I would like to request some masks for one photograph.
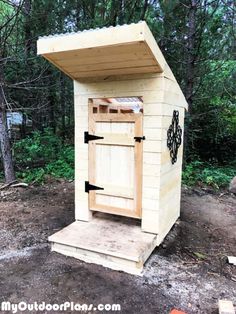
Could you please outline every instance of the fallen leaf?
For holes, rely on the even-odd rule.
[[[193,252],[196,257],[200,259],[205,259],[206,257],[207,256],[203,254],[198,252]]]

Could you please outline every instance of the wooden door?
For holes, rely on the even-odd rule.
[[[89,193],[89,204],[91,210],[132,217],[141,218],[142,178],[142,141],[136,141],[133,137],[142,137],[142,124],[143,112],[136,113],[126,110],[108,109],[108,105],[103,109],[101,105],[97,107],[91,102],[89,105],[89,134],[95,135],[104,138],[89,141],[89,184],[102,188],[104,190],[91,190]]]

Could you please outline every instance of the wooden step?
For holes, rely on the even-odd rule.
[[[76,221],[48,238],[52,246],[52,250],[65,255],[74,257],[89,263],[94,263],[117,270],[120,270],[128,273],[140,275],[144,264],[156,246],[156,239],[157,235],[149,233],[142,232],[141,227],[137,221],[129,218],[101,214],[97,214],[90,222]]]

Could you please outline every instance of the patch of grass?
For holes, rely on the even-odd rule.
[[[199,185],[201,186],[203,185],[210,186],[216,189],[227,187],[232,178],[236,175],[236,169],[235,165],[221,166],[200,161],[195,161],[186,165],[184,170],[182,176],[183,183],[189,186]]]
[[[4,178],[3,171],[2,173],[0,169],[0,182],[4,182]]]

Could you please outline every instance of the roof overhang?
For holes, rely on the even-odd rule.
[[[37,43],[37,50],[39,55],[41,55],[74,80],[79,80],[83,78],[119,75],[128,74],[153,73],[159,73],[164,71],[165,60],[150,30],[145,22],[135,24],[91,30],[75,33],[71,33],[63,35],[57,35],[40,38]]]

